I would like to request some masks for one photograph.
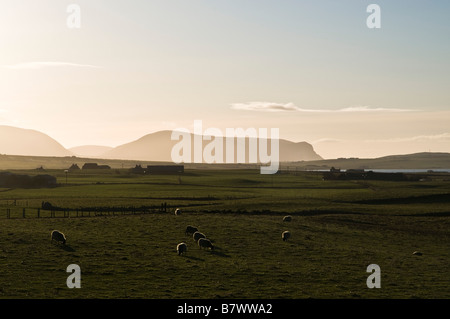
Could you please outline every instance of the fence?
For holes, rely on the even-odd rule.
[[[47,210],[47,209],[23,207],[22,208],[16,207],[13,208],[9,207],[4,210],[7,219],[16,218],[70,218],[87,217],[110,216],[133,215],[137,215],[159,213],[167,213],[167,207],[172,208],[166,204],[168,203],[164,203],[160,206],[142,207],[112,208],[108,208],[72,209],[61,209]]]

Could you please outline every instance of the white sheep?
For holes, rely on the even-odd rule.
[[[51,233],[51,241],[55,240],[57,242],[62,242],[60,243],[64,244],[66,243],[66,239],[65,235],[61,232],[57,230],[53,230]]]
[[[212,251],[214,248],[214,247],[210,240],[206,238],[201,238],[198,240],[198,244],[200,248],[200,249],[205,248],[210,248]]]
[[[177,249],[178,255],[181,255],[186,253],[187,251],[187,246],[184,242],[177,244]]]
[[[178,208],[176,209],[174,214],[176,215],[180,215],[181,213],[181,209]]]
[[[193,235],[193,240],[197,242],[200,238],[206,238],[206,236],[202,233],[198,231],[196,231]]]
[[[286,222],[290,222],[292,219],[292,217],[288,215],[289,216],[284,216],[283,221]]]
[[[282,234],[282,239],[283,241],[287,241],[291,236],[291,233],[288,231],[284,231]]]

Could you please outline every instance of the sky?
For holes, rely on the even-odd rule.
[[[38,130],[49,135],[68,148],[83,145],[119,146],[156,131],[183,128],[193,130],[194,120],[202,120],[204,128],[279,128],[280,137],[296,142],[307,141],[323,158],[356,157],[364,158],[421,152],[450,152],[450,1],[391,0],[387,1],[321,0],[141,0],[70,0],[2,0],[0,14],[0,124]],[[381,8],[380,28],[372,29],[367,27],[367,6],[374,3]],[[74,13],[66,10],[73,3],[80,8],[80,28],[69,28]]]

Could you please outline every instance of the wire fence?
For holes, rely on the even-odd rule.
[[[138,207],[106,207],[90,208],[68,209],[59,208],[55,209],[48,209],[24,207],[12,207],[2,208],[0,212],[3,210],[3,214],[0,213],[0,218],[12,219],[27,218],[71,218],[90,217],[111,216],[134,215],[165,213],[171,212],[174,208],[164,203],[160,206]]]

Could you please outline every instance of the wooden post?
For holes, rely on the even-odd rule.
[[[40,218],[40,208],[38,208],[37,211],[37,218]]]
[[[23,208],[23,218],[25,218],[25,208]]]

